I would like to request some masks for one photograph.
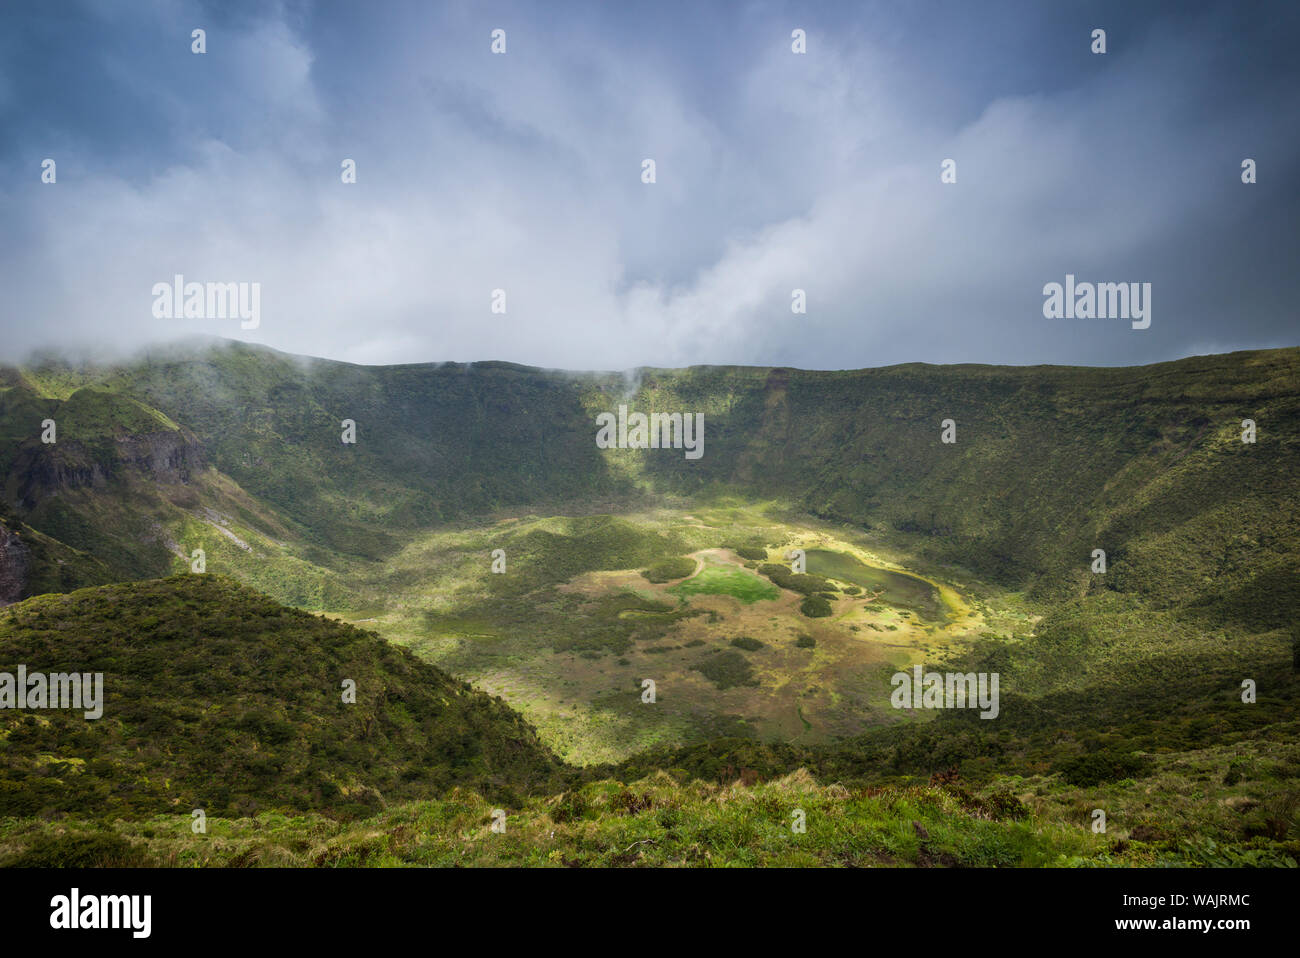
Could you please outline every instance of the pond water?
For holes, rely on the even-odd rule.
[[[806,570],[810,573],[857,585],[871,592],[883,589],[880,600],[886,603],[915,611],[923,618],[932,621],[942,621],[948,618],[948,610],[936,587],[923,579],[909,574],[868,565],[852,555],[830,550],[815,549],[806,551]]]

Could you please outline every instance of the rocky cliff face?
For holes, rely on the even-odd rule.
[[[117,478],[135,477],[158,483],[187,483],[204,468],[203,450],[193,435],[185,431],[168,431],[147,434],[119,436],[108,445],[89,446],[75,441],[60,440],[57,444],[48,446],[33,442],[25,443],[13,461],[5,492],[18,509],[32,509],[42,500],[61,491],[86,487],[102,488]]]
[[[29,566],[29,551],[21,539],[4,524],[0,522],[0,607],[14,602],[22,597],[26,585]]]
[[[189,431],[182,430],[124,437],[118,440],[118,454],[117,461],[127,468],[137,469],[156,481],[172,483],[188,483],[193,476],[204,468],[202,449],[196,438]]]

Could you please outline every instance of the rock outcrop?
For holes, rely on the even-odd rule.
[[[21,448],[11,468],[5,492],[19,509],[31,509],[44,499],[62,491],[86,487],[102,488],[115,479],[133,475],[159,484],[187,483],[204,468],[203,450],[193,435],[185,431],[168,430],[142,435],[127,435],[116,438],[108,448],[91,448],[76,441],[61,441],[55,446],[46,446],[30,441]]]
[[[26,586],[29,567],[29,551],[18,535],[12,531],[4,524],[0,522],[0,606],[11,604],[23,597],[23,593]]]

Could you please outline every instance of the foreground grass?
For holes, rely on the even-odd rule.
[[[506,811],[504,832],[493,832],[493,806],[471,791],[456,790],[437,800],[401,804],[360,822],[341,823],[316,815],[293,816],[271,813],[243,819],[208,819],[206,834],[192,834],[189,814],[105,825],[11,819],[0,823],[0,863],[12,866],[70,865],[83,866],[129,865],[179,867],[527,866],[698,866],[1009,866],[1032,867],[1088,863],[1111,864],[1111,843],[1081,827],[1035,818],[1010,794],[975,796],[959,788],[926,786],[849,790],[838,784],[820,785],[801,769],[778,780],[750,787],[678,782],[664,771],[627,786],[608,779]],[[791,827],[802,816],[806,832]]]
[[[885,786],[822,784],[805,769],[753,785],[752,769],[739,769],[740,779],[729,784],[706,783],[680,770],[655,772],[629,784],[606,778],[502,809],[471,789],[455,788],[435,799],[401,802],[361,819],[343,821],[316,813],[267,812],[243,818],[208,817],[204,834],[194,834],[189,812],[125,820],[30,817],[0,819],[0,867],[1197,867],[1295,867],[1300,854],[1300,799],[1295,773],[1300,747],[1272,741],[1245,753],[1233,746],[1151,757],[1154,767],[1143,777],[1081,787],[1056,774],[1002,777],[982,788],[956,778],[936,785],[899,781]],[[1097,809],[1106,813],[1106,831],[1094,831]],[[493,831],[493,821],[504,812],[505,831]]]
[[[902,782],[878,787],[821,783],[805,769],[750,786],[746,768],[732,784],[710,784],[679,770],[655,772],[629,784],[606,778],[506,808],[504,833],[492,830],[498,806],[471,789],[455,788],[436,799],[396,803],[363,819],[344,821],[322,815],[269,812],[242,818],[208,817],[204,834],[193,833],[190,811],[134,819],[0,818],[0,867],[1172,867],[1295,867],[1300,854],[1300,798],[1295,775],[1300,747],[1281,741],[1261,743],[1247,753],[1232,745],[1152,757],[1153,768],[1143,777],[1081,787],[1056,774],[1003,777],[981,788],[960,779],[937,785]],[[1106,832],[1093,831],[1098,808],[1107,816]],[[804,831],[791,827],[802,817]]]

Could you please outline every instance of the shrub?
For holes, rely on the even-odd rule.
[[[1233,786],[1248,777],[1249,768],[1247,764],[1239,760],[1235,760],[1230,763],[1223,780],[1224,786]]]
[[[683,556],[664,559],[654,563],[641,572],[642,576],[652,583],[658,584],[688,577],[695,571],[696,565],[695,560],[688,557]]]
[[[758,686],[758,681],[754,679],[752,669],[745,657],[738,652],[728,650],[715,653],[696,664],[693,669],[700,672],[713,682],[718,689],[725,689],[737,686]]]
[[[65,834],[39,837],[25,850],[4,863],[6,867],[63,868],[143,867],[146,863],[145,851],[118,835],[107,832],[87,834]]]
[[[1149,759],[1135,754],[1128,754],[1107,750],[1103,750],[1064,760],[1056,765],[1056,769],[1067,783],[1084,787],[1090,787],[1127,778],[1139,778],[1148,773],[1151,764]]]
[[[782,588],[808,595],[826,591],[834,588],[828,580],[821,576],[803,573],[794,573],[785,566],[769,563],[760,564],[758,571]]]
[[[829,601],[818,595],[811,595],[804,598],[800,606],[801,613],[809,618],[826,617],[832,615],[832,609]]]
[[[549,814],[553,822],[560,824],[571,822],[581,819],[590,808],[590,804],[585,794],[580,791],[568,791],[562,793],[551,808]]]

